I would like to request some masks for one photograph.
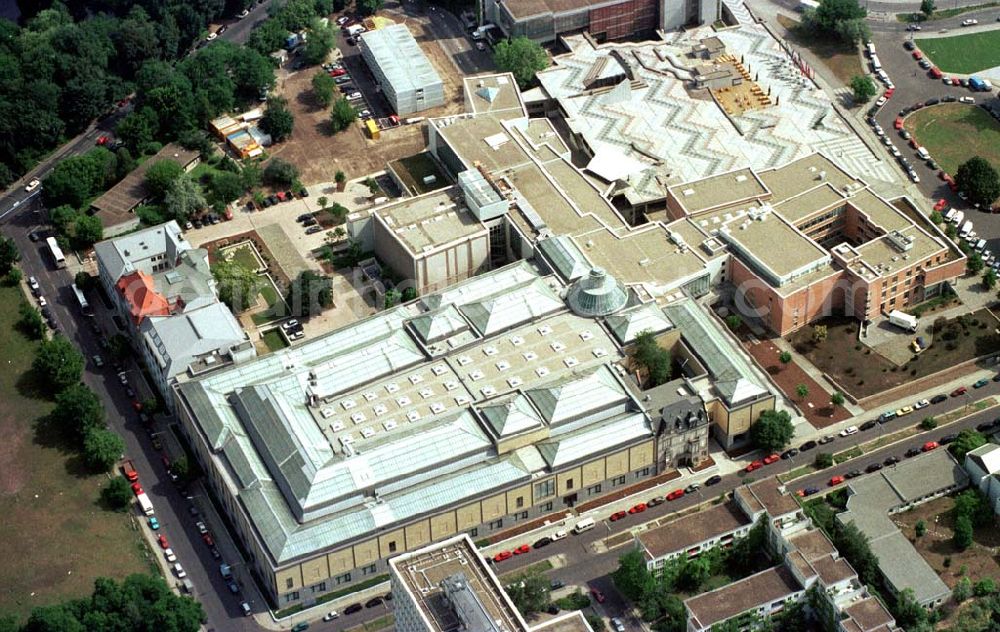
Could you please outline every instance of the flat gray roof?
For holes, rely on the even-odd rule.
[[[766,570],[720,588],[688,599],[684,603],[691,616],[695,618],[700,628],[708,628],[713,625],[727,620],[751,609],[783,599],[803,590],[791,571],[783,565]]]
[[[723,503],[712,508],[682,517],[652,529],[641,532],[638,536],[639,541],[652,558],[656,559],[677,551],[682,551],[706,541],[732,533],[753,523],[738,507],[731,503]]]
[[[967,484],[968,478],[963,469],[946,450],[941,449],[926,453],[875,473],[857,478],[850,482],[847,510],[837,515],[837,519],[844,523],[854,523],[869,539],[872,550],[878,559],[881,572],[898,593],[910,587],[919,603],[927,604],[951,594],[948,587],[889,518],[889,512],[945,490],[960,488]]]
[[[485,234],[487,229],[467,208],[457,187],[451,187],[414,198],[404,198],[398,202],[373,211],[412,254],[420,256],[425,249],[437,247],[481,233]]]

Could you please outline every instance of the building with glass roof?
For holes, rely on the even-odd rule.
[[[222,499],[270,600],[281,608],[384,574],[388,557],[461,533],[483,538],[637,484],[704,457],[711,419],[698,381],[704,369],[686,371],[671,387],[671,396],[644,401],[643,392],[622,364],[636,326],[663,327],[664,345],[685,337],[673,327],[674,317],[652,304],[623,306],[620,286],[607,278],[584,289],[611,294],[588,317],[571,308],[574,295],[560,278],[522,261],[470,279],[282,351],[179,383],[174,390],[179,417],[214,492]]]

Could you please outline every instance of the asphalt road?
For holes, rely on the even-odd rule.
[[[917,62],[903,44],[911,35],[902,23],[872,23],[874,44],[882,66],[896,87],[894,95],[878,112],[876,119],[902,154],[910,160],[921,180],[916,186],[930,200],[946,199],[949,205],[964,211],[967,218],[972,220],[979,235],[989,241],[988,248],[995,253],[1000,252],[1000,216],[978,211],[961,199],[917,156],[915,150],[893,129],[893,124],[901,109],[926,100],[951,95],[956,97],[971,96],[978,103],[997,100],[995,93],[975,92],[959,86],[947,86],[918,66]],[[971,16],[979,16],[980,21],[994,20],[997,9],[966,14],[936,23],[934,28],[951,30],[956,34],[961,34],[960,21]],[[900,178],[908,178],[896,161],[886,152],[884,157],[900,169]],[[881,143],[883,153],[887,148]]]

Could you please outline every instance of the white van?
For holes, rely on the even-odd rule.
[[[877,71],[881,70],[882,66],[881,67],[880,61],[877,55],[871,55],[871,64],[873,71],[877,72]]]
[[[876,51],[875,47],[873,43],[869,41],[866,45],[866,50],[870,58],[874,56]]]
[[[970,234],[973,230],[973,224],[971,220],[969,220],[964,222],[959,232],[959,236],[964,239],[969,237]]]
[[[981,253],[985,248],[987,244],[987,240],[981,238],[975,242],[974,246],[974,250]]]
[[[961,225],[964,218],[964,212],[960,210],[956,212],[956,213],[950,221],[957,226]]]
[[[917,148],[917,154],[921,159],[926,161],[930,159],[930,155],[926,148],[922,146]]]
[[[575,525],[573,529],[574,534],[580,534],[591,529],[595,527],[595,521],[591,518],[586,518]]]
[[[945,221],[950,222],[951,222],[958,211],[954,208],[950,208],[944,216]]]

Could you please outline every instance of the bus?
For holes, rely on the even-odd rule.
[[[46,242],[51,253],[56,268],[66,268],[66,263],[65,258],[54,237],[47,237]]]
[[[82,290],[75,284],[72,284],[72,289],[79,305],[82,314],[86,316],[93,316],[90,306]]]

